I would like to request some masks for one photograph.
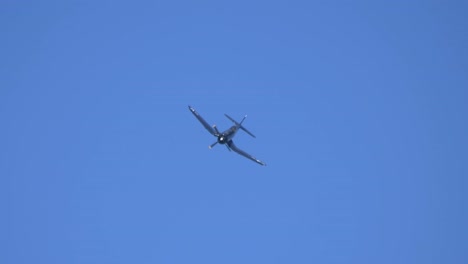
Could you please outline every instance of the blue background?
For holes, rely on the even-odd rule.
[[[415,263],[468,263],[467,155],[468,45],[468,4],[464,1],[65,1],[2,1],[0,11],[0,263]],[[218,145],[210,151],[207,146],[215,141],[186,108],[189,103],[210,123],[226,130],[232,123],[222,115],[226,113],[237,119],[248,113],[245,126],[257,136],[256,140],[239,131],[235,139],[236,145],[269,164],[264,168]]]

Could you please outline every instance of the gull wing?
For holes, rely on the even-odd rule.
[[[232,140],[231,140],[227,142],[228,147],[235,152],[257,163],[261,165],[266,166],[266,163],[263,162],[257,159],[249,154],[238,148],[236,146],[233,142]]]
[[[205,128],[209,133],[216,136],[216,132],[201,116],[194,108],[189,105],[188,107],[189,109],[192,113],[199,121]]]

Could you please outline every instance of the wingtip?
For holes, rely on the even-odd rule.
[[[196,111],[192,106],[188,105],[188,109],[194,114],[196,114]]]

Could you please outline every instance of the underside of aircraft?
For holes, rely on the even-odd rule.
[[[226,117],[234,123],[234,125],[225,131],[221,132],[217,129],[216,125],[210,126],[201,116],[194,108],[189,105],[188,108],[192,113],[205,128],[208,132],[217,138],[215,142],[209,146],[210,149],[214,147],[215,145],[220,144],[224,145],[231,151],[233,151],[261,165],[266,166],[266,164],[260,160],[240,149],[235,145],[232,139],[240,128],[242,130],[251,136],[255,138],[255,136],[242,125],[246,117],[246,115],[239,123],[231,117],[229,115],[225,114]]]

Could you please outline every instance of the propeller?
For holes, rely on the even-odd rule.
[[[215,132],[214,136],[215,134],[215,136],[219,136],[220,134],[216,126],[217,125],[214,125],[212,126]],[[211,149],[219,142],[217,141],[215,142],[208,147]]]

